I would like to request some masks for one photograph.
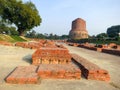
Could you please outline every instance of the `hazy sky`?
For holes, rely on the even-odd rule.
[[[42,19],[42,23],[41,23],[40,27],[35,28],[33,29],[41,33],[51,33],[59,35],[66,34],[68,34],[71,28],[71,23],[74,19],[79,18],[81,18],[85,20],[86,22],[87,27],[86,27],[90,35],[95,35],[104,32],[106,32],[107,28],[112,26],[113,25],[120,25],[120,0],[31,0],[36,6],[39,11],[39,13]],[[22,0],[25,1],[31,1],[29,0]]]

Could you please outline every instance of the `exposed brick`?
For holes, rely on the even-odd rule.
[[[70,43],[67,45],[72,46],[78,47],[79,44],[77,43]]]
[[[116,49],[117,47],[118,46],[114,43],[110,43],[108,46],[109,48],[113,48]]]
[[[105,70],[100,68],[100,67],[95,64],[94,64],[83,58],[75,54],[72,54],[73,61],[81,68],[82,73],[87,79],[100,80],[105,81],[109,81],[110,80],[110,76],[108,72],[108,71]]]
[[[0,45],[11,46],[13,46],[13,44],[9,42],[4,41],[0,41]]]
[[[110,49],[102,49],[102,52],[110,54],[116,55],[120,56],[120,50]]]
[[[53,48],[49,48],[43,47],[45,48],[40,48],[37,50],[35,52],[32,56],[32,62],[33,60],[32,64],[36,65],[43,64],[67,64],[71,62],[71,55],[70,55],[68,50],[67,49],[63,47]]]
[[[40,64],[37,73],[38,71],[38,75],[41,76],[39,77],[44,79],[49,78],[64,79],[80,79],[81,77],[81,72],[78,66],[77,66],[73,64],[64,65],[62,64],[50,64],[48,65],[44,64]]]
[[[29,66],[20,66],[15,69],[6,79],[6,82],[12,84],[36,84],[38,81],[38,76],[36,72],[37,68],[37,66],[31,66],[33,65]]]

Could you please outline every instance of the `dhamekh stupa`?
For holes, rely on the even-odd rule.
[[[88,33],[86,29],[86,21],[80,18],[78,18],[73,21],[72,22],[72,27],[70,28],[72,28],[69,33],[70,39],[81,39],[88,38]]]

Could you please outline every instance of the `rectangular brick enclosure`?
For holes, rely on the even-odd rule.
[[[40,77],[41,78],[45,78],[43,79],[49,78],[64,79],[80,79],[81,77],[81,71],[78,66],[77,66],[73,64],[67,64],[69,65],[63,64],[47,64],[49,65],[45,64],[40,64],[38,70],[38,74]]]
[[[94,64],[79,56],[75,54],[72,54],[73,61],[81,68],[82,73],[87,79],[98,80],[105,81],[109,81],[110,79],[110,77],[108,71],[105,70],[100,68],[100,67],[95,64]]]
[[[50,48],[44,47],[46,48],[42,47],[44,48],[40,48],[37,50],[36,51],[32,56],[32,63],[33,65],[46,64],[67,64],[71,62],[71,55],[70,55],[68,50],[65,48],[60,47]]]
[[[31,66],[20,66],[18,67],[9,75],[8,76],[6,79],[6,82],[12,84],[36,84],[38,81],[38,76],[36,72],[37,68],[38,67],[34,66],[30,65]]]

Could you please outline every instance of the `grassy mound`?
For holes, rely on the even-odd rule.
[[[12,36],[10,37],[14,39],[14,42],[21,41],[19,42],[25,41],[27,41],[19,36]]]
[[[0,41],[15,42],[19,42],[20,40],[20,42],[25,41],[27,41],[19,36],[11,36],[4,34],[0,34]]]
[[[11,36],[4,34],[0,34],[0,40],[2,41],[6,41],[10,42],[14,41],[13,37],[12,39]]]

